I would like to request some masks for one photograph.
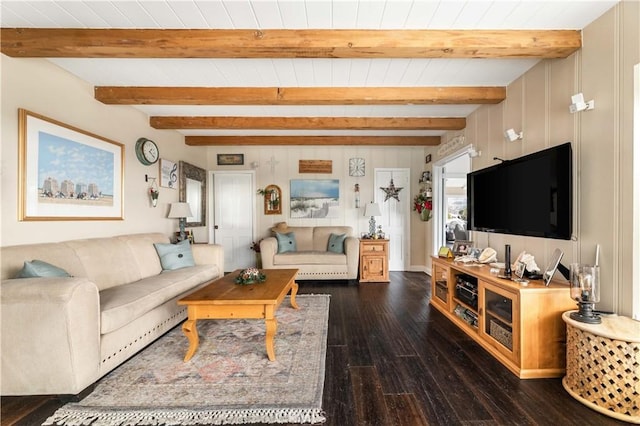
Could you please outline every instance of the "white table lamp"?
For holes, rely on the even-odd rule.
[[[369,234],[372,238],[375,233],[376,227],[375,216],[382,216],[381,211],[379,206],[377,203],[371,202],[365,206],[364,216],[370,216],[369,227]]]
[[[169,213],[167,217],[170,218],[178,218],[179,220],[180,234],[179,241],[183,241],[186,237],[185,230],[185,222],[187,217],[193,216],[188,203],[184,202],[175,202],[171,204]]]

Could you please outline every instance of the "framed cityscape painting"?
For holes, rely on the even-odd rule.
[[[19,108],[19,221],[50,220],[123,220],[123,181],[124,145],[35,113]]]

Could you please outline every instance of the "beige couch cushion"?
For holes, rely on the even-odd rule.
[[[141,279],[158,274],[161,270],[159,259],[152,243],[156,242],[169,243],[168,237],[158,234],[134,234],[125,236],[68,241],[65,244],[72,248],[86,269],[86,276],[98,286],[99,290],[103,290],[120,285],[135,282]]]
[[[117,236],[117,238],[125,243],[129,247],[143,279],[149,277],[162,273],[162,268],[159,257],[153,244],[159,243],[164,244],[170,242],[168,237],[159,233],[151,233],[149,234],[142,234]]]
[[[293,233],[296,243],[296,247],[297,251],[309,251],[313,250],[313,227],[288,227],[286,233]]]
[[[75,240],[64,243],[72,248],[85,267],[88,279],[96,284],[99,290],[103,290],[112,287],[141,280],[142,276],[131,250],[125,242],[116,238],[98,238],[94,239]]]
[[[169,271],[165,271],[158,275],[140,280],[132,283],[106,289],[100,292],[101,320],[100,327],[101,335],[114,331],[171,299],[193,288],[199,284],[217,277],[221,274],[217,265],[202,265]]]

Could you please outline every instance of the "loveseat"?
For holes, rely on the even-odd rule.
[[[0,378],[2,395],[77,394],[186,318],[185,307],[176,305],[178,299],[207,282],[224,274],[224,259],[222,247],[214,244],[170,245],[168,237],[162,234],[149,233],[6,247],[1,248],[1,282],[0,293],[1,327],[1,363]],[[41,277],[14,278],[19,275],[30,275],[34,267]],[[155,244],[161,249],[162,263]],[[185,337],[185,351],[189,345]],[[55,273],[58,267],[62,274]],[[71,276],[50,276],[67,274]]]
[[[263,239],[260,243],[261,262],[264,269],[286,269],[295,268],[300,269],[297,276],[298,280],[328,280],[332,279],[351,280],[357,279],[358,273],[359,251],[359,240],[352,235],[352,228],[347,226],[327,226],[289,227],[284,223],[280,223],[272,229],[274,236]]]

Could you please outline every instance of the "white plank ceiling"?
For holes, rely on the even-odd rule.
[[[304,0],[282,1],[271,0],[149,1],[19,1],[3,0],[0,4],[0,23],[3,28],[98,28],[201,29],[364,29],[382,30],[485,29],[565,29],[580,30],[611,8],[617,1],[589,1],[567,0],[543,1],[492,1],[358,0],[352,1]],[[359,87],[470,86],[507,86],[537,63],[538,59],[316,59],[312,58],[226,59],[160,59],[50,58],[53,63],[95,86],[187,86],[210,87]],[[225,106],[136,105],[149,116],[236,116],[395,117],[466,117],[480,105],[389,105]],[[268,130],[192,129],[179,131],[185,135],[396,135],[437,136],[444,132],[437,130]]]

